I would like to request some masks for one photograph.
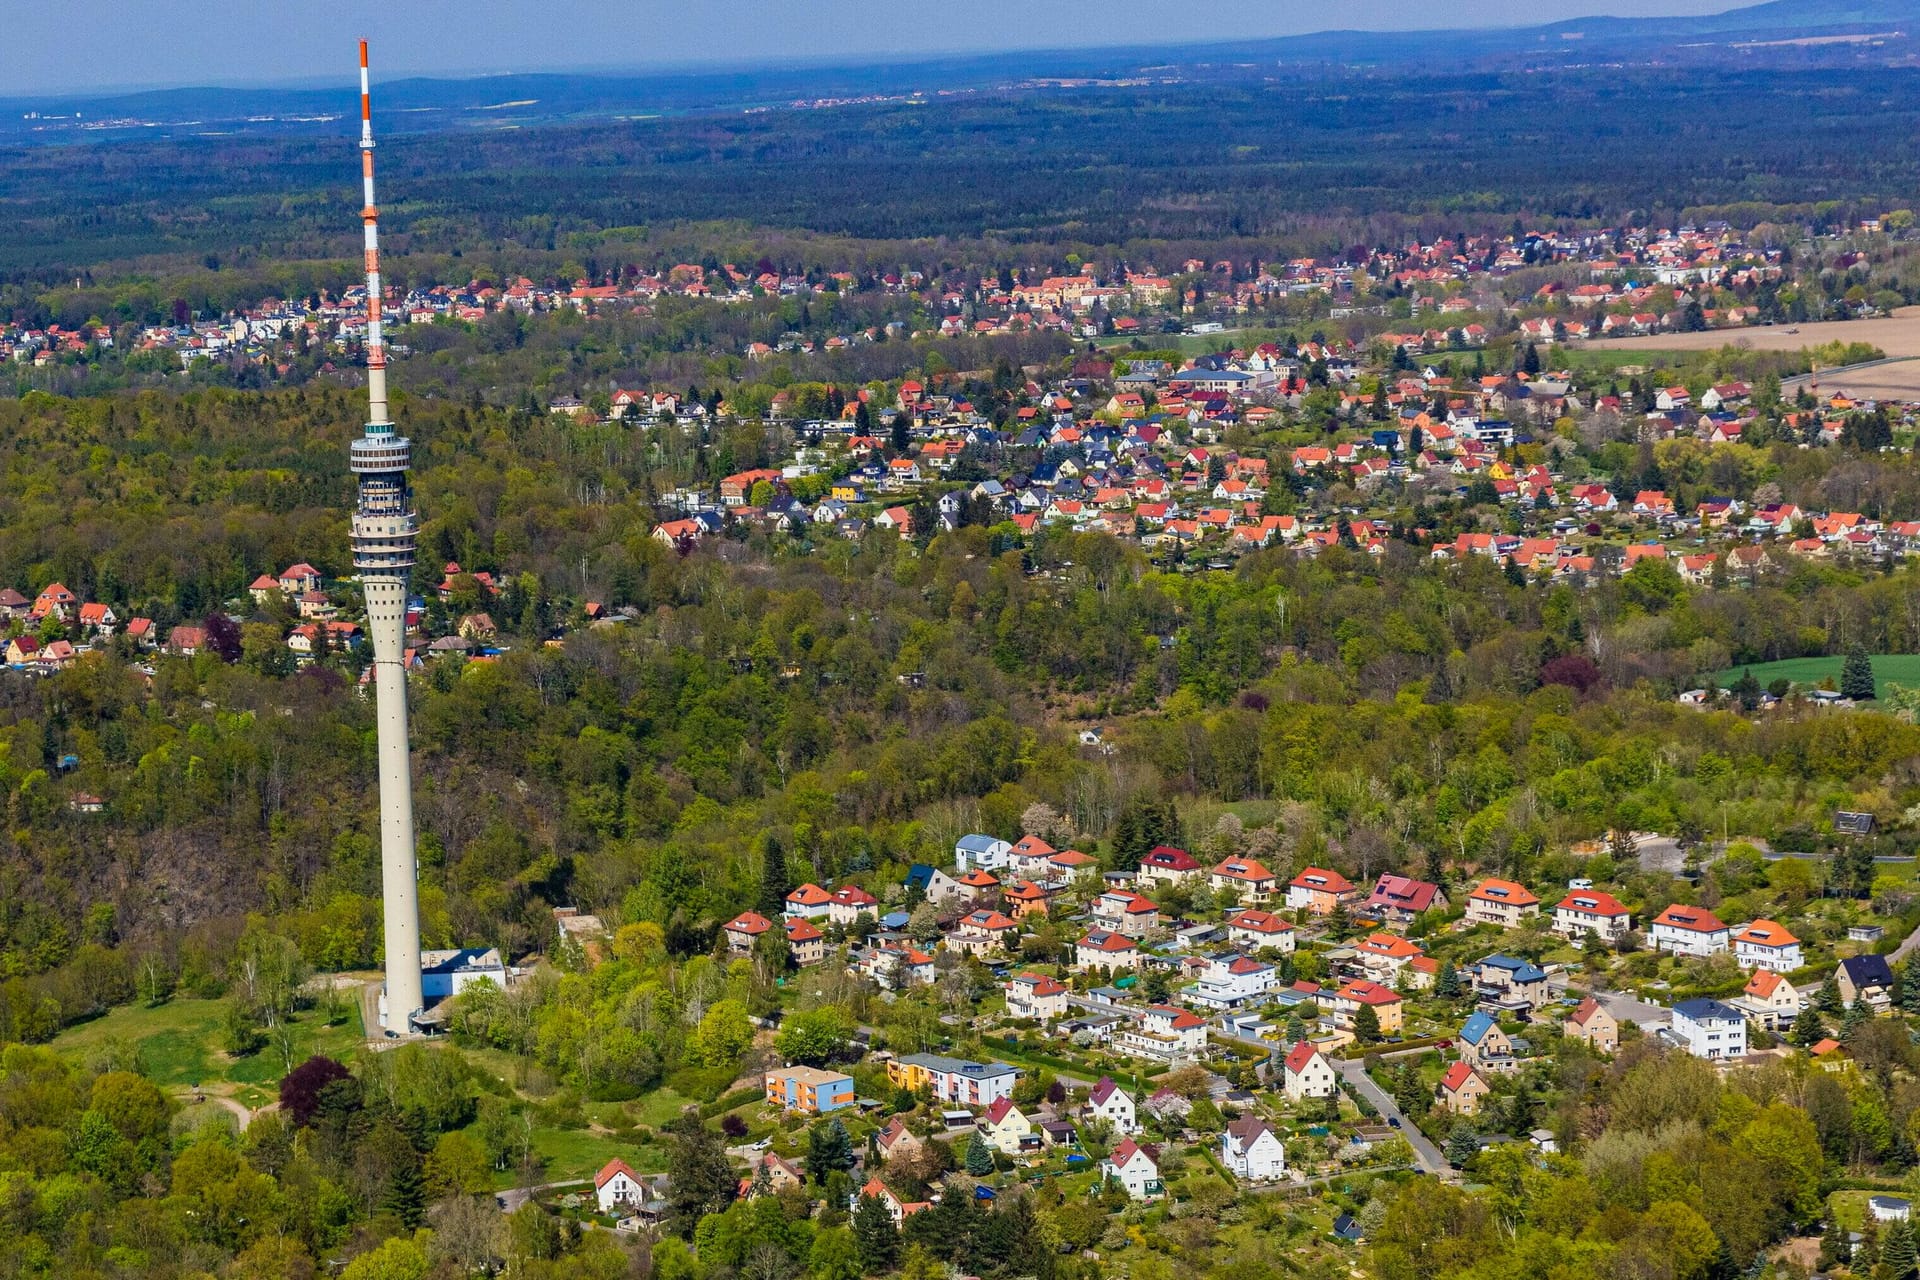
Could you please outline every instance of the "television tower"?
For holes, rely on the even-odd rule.
[[[379,269],[367,41],[359,41],[362,110],[363,212],[367,305],[367,367],[369,414],[362,436],[351,445],[350,466],[357,479],[357,500],[351,526],[352,557],[362,585],[374,658],[380,803],[385,955],[385,1028],[390,1034],[409,1035],[412,1017],[423,1009],[416,857],[410,770],[405,655],[405,621],[410,573],[415,564],[417,525],[409,481],[410,441],[397,433],[389,415],[381,315],[382,289]]]

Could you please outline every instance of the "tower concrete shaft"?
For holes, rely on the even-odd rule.
[[[379,267],[367,44],[360,41],[365,264],[367,280],[367,350],[369,417],[361,438],[353,443],[349,461],[359,486],[351,533],[354,562],[362,585],[373,652],[380,801],[386,983],[385,1029],[403,1035],[410,1032],[412,1017],[423,1009],[416,854],[409,749],[405,641],[409,577],[415,563],[417,526],[409,480],[411,442],[398,435],[389,417],[381,314],[382,290]]]

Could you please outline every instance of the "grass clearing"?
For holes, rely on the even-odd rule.
[[[1717,679],[1722,687],[1729,687],[1746,671],[1750,671],[1763,688],[1775,680],[1784,678],[1803,688],[1817,687],[1823,679],[1831,679],[1837,689],[1845,659],[1841,655],[1780,660],[1772,662],[1731,667],[1719,673]],[[1868,657],[1877,683],[1891,682],[1910,687],[1920,686],[1920,654],[1882,654]]]
[[[164,1087],[231,1085],[226,1092],[252,1108],[272,1098],[286,1063],[273,1045],[241,1060],[229,1057],[222,1046],[228,1001],[177,998],[159,1006],[127,1005],[62,1032],[51,1044],[58,1053],[81,1060],[117,1043],[136,1047],[148,1076]],[[349,1061],[365,1041],[356,1000],[345,1004],[343,1021],[329,1026],[320,1010],[305,1010],[294,1022],[293,1060],[296,1064],[315,1053]]]

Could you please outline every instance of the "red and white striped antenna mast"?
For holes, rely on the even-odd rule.
[[[368,40],[360,39],[359,52],[362,122],[360,142],[363,176],[363,206],[362,213],[367,299],[367,329],[366,342],[370,409],[369,423],[377,425],[390,423],[386,384],[386,363],[381,310],[383,299],[378,246],[378,211],[375,197],[374,170],[375,143],[372,132],[368,50]]]

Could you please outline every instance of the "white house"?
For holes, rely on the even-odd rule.
[[[1014,975],[1008,982],[1006,988],[1006,1002],[1008,1015],[1015,1018],[1029,1018],[1041,1021],[1048,1021],[1065,1015],[1069,1008],[1069,992],[1066,986],[1049,975],[1022,972]]]
[[[1228,939],[1231,944],[1256,949],[1272,948],[1284,954],[1293,953],[1296,948],[1297,934],[1294,926],[1274,913],[1259,908],[1249,908],[1229,915],[1226,920]]]
[[[1119,1135],[1131,1135],[1139,1132],[1135,1101],[1109,1077],[1102,1077],[1091,1092],[1088,1101],[1088,1114],[1105,1118]]]
[[[1232,1121],[1223,1133],[1221,1140],[1221,1159],[1223,1166],[1240,1179],[1257,1180],[1272,1180],[1282,1176],[1286,1169],[1284,1145],[1264,1120],[1253,1116],[1245,1116]]]
[[[1336,1079],[1334,1071],[1328,1061],[1312,1044],[1304,1040],[1297,1043],[1284,1059],[1282,1075],[1283,1090],[1289,1099],[1296,1102],[1309,1098],[1332,1098],[1336,1091]]]
[[[1131,1198],[1138,1200],[1155,1198],[1164,1193],[1154,1149],[1136,1144],[1131,1137],[1121,1141],[1101,1166],[1102,1177],[1119,1182]]]
[[[1632,929],[1631,912],[1609,893],[1585,887],[1569,893],[1555,908],[1553,931],[1571,940],[1587,934],[1611,945]]]
[[[646,1189],[632,1169],[622,1160],[617,1158],[610,1160],[595,1176],[596,1197],[600,1213],[619,1217],[625,1211],[636,1211],[647,1199]]]
[[[1653,921],[1649,940],[1654,948],[1682,955],[1707,956],[1727,951],[1732,931],[1711,913],[1703,909],[1674,904],[1662,911]]]
[[[979,834],[971,834],[960,837],[955,847],[956,871],[964,872],[975,869],[995,871],[1005,868],[1011,855],[1013,846],[1008,842],[991,836]]]
[[[1741,1058],[1746,1052],[1746,1022],[1741,1010],[1712,999],[1693,999],[1677,1003],[1672,1010],[1672,1031],[1675,1038],[1694,1056],[1709,1060],[1725,1060]]]
[[[1780,924],[1769,919],[1756,919],[1732,937],[1736,959],[1742,968],[1755,968],[1780,973],[1790,973],[1802,967],[1801,945],[1799,940]]]
[[[1198,981],[1183,990],[1182,996],[1191,1003],[1220,1011],[1233,1010],[1261,999],[1282,985],[1276,967],[1236,953],[1193,959],[1187,963],[1198,972]]]

